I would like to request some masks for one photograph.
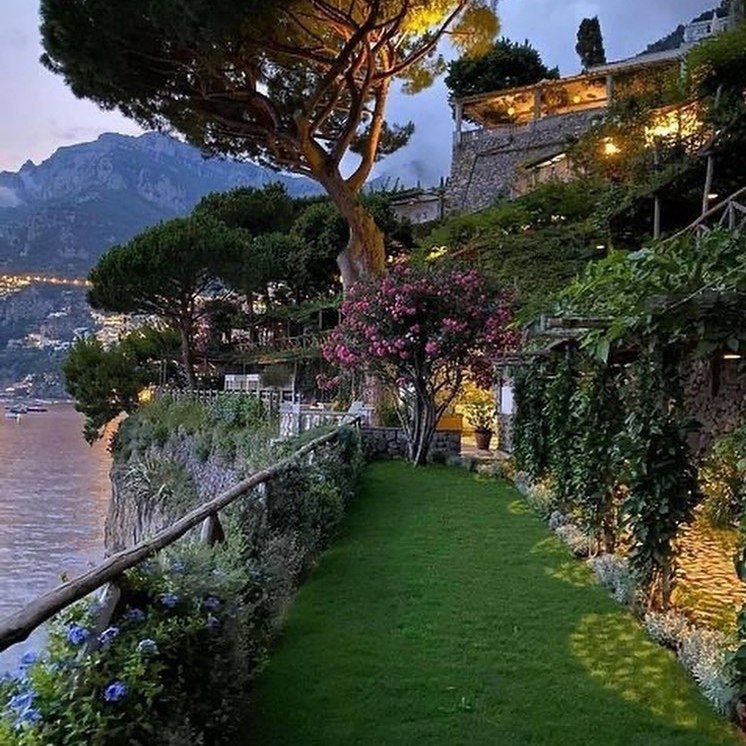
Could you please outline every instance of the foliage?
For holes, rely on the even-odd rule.
[[[429,85],[444,67],[436,46],[447,33],[460,51],[481,51],[497,34],[497,21],[489,5],[479,0],[408,0],[399,3],[356,0],[350,3],[329,3],[318,0],[253,2],[226,0],[211,4],[202,0],[163,0],[151,9],[137,0],[128,0],[112,5],[104,0],[44,0],[41,8],[45,66],[64,77],[77,96],[91,99],[107,110],[116,108],[148,129],[173,129],[206,151],[252,159],[312,177],[323,186],[351,227],[351,240],[341,267],[347,284],[384,270],[385,260],[380,232],[357,198],[377,159],[407,143],[412,125],[397,126],[386,121],[385,112],[390,86],[398,79],[410,93]],[[360,155],[353,172],[344,178],[339,166],[350,151]]]
[[[495,411],[495,403],[493,395],[490,392],[482,390],[476,397],[467,402],[464,406],[467,422],[477,431],[488,432],[492,432],[494,427]]]
[[[518,305],[530,310],[542,305],[582,271],[591,259],[599,257],[600,247],[606,246],[607,227],[593,216],[596,207],[606,190],[584,180],[568,183],[548,183],[512,201],[503,201],[483,211],[449,218],[434,226],[418,243],[428,253],[435,247],[448,247],[449,255],[468,260],[497,285],[516,288]],[[536,271],[537,266],[543,267],[541,272]]]
[[[686,237],[653,245],[632,253],[611,252],[607,258],[592,264],[561,293],[557,310],[564,314],[609,319],[609,327],[586,336],[586,345],[595,348],[602,358],[617,344],[640,340],[649,335],[662,334],[671,342],[700,339],[697,352],[704,355],[721,348],[737,352],[741,347],[746,331],[738,300],[740,294],[746,290],[746,237],[737,233],[713,232],[700,241]]]
[[[253,187],[237,187],[226,192],[211,193],[202,198],[194,210],[195,214],[206,214],[218,220],[231,228],[240,228],[252,236],[276,232],[286,233],[290,230],[302,200],[293,200],[283,185],[279,183],[265,184],[261,189]]]
[[[60,614],[52,623],[47,653],[25,657],[19,673],[0,680],[0,742],[9,746],[141,744],[168,746],[208,743],[216,746],[239,743],[245,725],[246,705],[252,676],[260,669],[289,598],[322,549],[328,545],[354,493],[361,464],[359,438],[352,432],[317,451],[313,463],[294,464],[268,485],[267,509],[255,517],[256,500],[243,500],[222,513],[227,540],[215,546],[183,542],[126,573],[121,580],[122,594],[110,626],[99,635],[96,647],[88,656],[83,649],[92,639],[101,609],[97,602],[83,601]],[[153,473],[170,471],[174,465],[149,459],[150,494],[138,496],[144,501],[152,498]],[[171,415],[186,424],[195,419],[190,407],[182,406],[175,412]],[[147,511],[150,507],[143,501],[137,510]]]
[[[420,267],[399,265],[381,280],[355,286],[341,309],[342,321],[323,348],[324,357],[343,371],[354,372],[362,367],[392,389],[399,391],[403,401],[412,461],[418,465],[425,463],[437,421],[450,405],[466,377],[470,376],[476,383],[486,386],[491,383],[491,368],[494,357],[515,345],[515,333],[508,331],[507,326],[511,319],[510,298],[506,295],[491,295],[485,282],[476,271],[443,265]]]
[[[513,446],[517,469],[526,472],[534,481],[545,473],[548,463],[548,437],[546,421],[544,415],[546,383],[543,374],[543,367],[539,361],[514,370],[514,388],[515,412],[513,422]]]
[[[84,435],[89,444],[98,438],[103,427],[121,413],[134,411],[138,405],[138,395],[147,382],[147,378],[132,359],[119,348],[107,350],[100,341],[94,338],[76,340],[63,366],[67,392],[75,399],[75,409],[85,415]]]
[[[33,710],[5,709],[5,718],[16,724],[13,744],[28,746],[45,743],[68,744],[169,743],[172,733],[182,733],[183,743],[205,741],[217,744],[235,743],[249,674],[259,663],[257,646],[268,631],[259,623],[264,596],[261,583],[251,577],[237,547],[229,547],[171,555],[170,564],[151,564],[148,569],[131,571],[125,577],[125,600],[111,626],[100,635],[98,649],[86,657],[80,650],[93,633],[97,611],[85,602],[63,613],[52,625],[48,653],[3,686],[3,700],[13,702],[12,697],[31,699]]]
[[[262,402],[246,394],[225,392],[207,404],[188,398],[173,400],[167,396],[151,402],[139,409],[136,416],[125,418],[112,441],[112,449],[117,461],[122,463],[144,457],[152,446],[163,447],[172,437],[192,436],[201,456],[206,459],[213,451],[232,461],[242,454],[248,464],[257,467],[272,459],[273,451],[269,443],[277,427]]]
[[[704,496],[703,505],[703,512],[714,527],[729,527],[740,522],[746,506],[746,429],[741,428],[718,440],[699,469],[700,489]]]
[[[522,43],[512,42],[504,37],[493,43],[487,52],[479,56],[468,55],[450,62],[445,82],[452,96],[457,99],[463,97],[533,84],[545,79],[559,79],[559,69],[555,67],[550,69],[543,62],[539,53],[527,40]]]
[[[85,415],[84,436],[89,443],[100,437],[102,428],[121,414],[133,412],[138,406],[138,395],[142,389],[158,380],[160,372],[153,364],[170,358],[178,354],[178,339],[167,330],[160,330],[150,327],[144,327],[130,333],[115,344],[107,348],[95,338],[85,338],[75,341],[63,365],[67,392],[75,399],[75,408]]]
[[[576,422],[571,406],[572,400],[577,384],[576,380],[577,376],[576,366],[571,352],[567,351],[560,359],[551,371],[552,374],[545,390],[546,401],[543,414],[546,423],[547,465],[553,479],[554,492],[559,508],[565,508],[574,495],[573,470],[575,432],[580,424]]]
[[[602,65],[606,63],[606,56],[603,44],[603,39],[599,20],[597,16],[591,18],[583,18],[578,29],[576,51],[581,61],[582,67],[585,69],[598,65]]]
[[[584,359],[580,364],[580,376],[569,406],[575,434],[572,446],[568,451],[572,459],[572,485],[581,524],[609,552],[613,552],[618,534],[619,488],[618,481],[620,472],[618,438],[624,427],[624,413],[620,381],[621,373],[613,368],[594,360]]]
[[[189,388],[196,388],[193,359],[195,325],[205,310],[198,299],[206,295],[215,295],[221,287],[217,277],[237,260],[245,240],[243,232],[229,228],[215,218],[204,214],[176,219],[148,229],[127,244],[110,249],[90,272],[89,303],[95,308],[108,311],[157,315],[181,335],[182,361]]]
[[[718,124],[727,124],[734,114],[744,113],[746,106],[742,93],[746,85],[746,25],[740,24],[728,31],[705,40],[688,53],[687,60],[694,90],[706,103],[710,117]]]
[[[607,588],[617,602],[625,605],[631,602],[635,589],[634,577],[630,570],[629,563],[626,558],[615,554],[608,553],[589,558],[588,563],[593,571],[600,585]]]
[[[635,365],[636,383],[633,401],[629,407],[625,422],[624,453],[625,469],[624,482],[628,490],[623,506],[625,523],[630,532],[630,564],[649,593],[649,603],[654,607],[668,609],[675,580],[676,539],[680,526],[691,521],[699,496],[696,473],[687,445],[688,430],[677,419],[668,399],[668,393],[661,380],[665,375],[658,359],[658,352],[642,359]]]

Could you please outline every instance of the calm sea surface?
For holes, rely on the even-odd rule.
[[[91,448],[81,437],[83,418],[69,405],[48,405],[48,412],[24,414],[18,421],[6,419],[0,404],[0,617],[15,611],[37,595],[51,589],[61,581],[62,576],[73,577],[103,558],[103,528],[110,492],[109,476],[110,460],[105,443],[99,441]],[[29,642],[15,646],[0,656],[0,670],[12,667],[24,650],[39,644],[40,636],[36,635]]]

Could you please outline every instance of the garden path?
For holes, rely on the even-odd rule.
[[[590,575],[528,509],[516,491],[506,484],[445,467],[416,470],[404,463],[375,463],[367,469],[359,499],[354,503],[337,542],[325,556],[289,611],[282,636],[250,702],[246,743],[253,746],[336,745],[409,746],[422,743],[449,746],[721,746],[744,743],[731,726],[711,711],[672,654],[649,641],[632,617],[591,581]]]

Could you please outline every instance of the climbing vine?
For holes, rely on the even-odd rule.
[[[552,476],[555,495],[559,507],[566,507],[570,502],[574,493],[573,474],[573,459],[575,451],[577,426],[571,404],[577,385],[577,374],[573,351],[568,349],[564,353],[555,366],[553,375],[546,386],[546,400],[544,410],[547,432],[547,464]]]
[[[663,352],[657,348],[641,358],[634,367],[633,401],[625,420],[625,435],[623,442],[626,482],[628,493],[623,505],[625,524],[631,534],[630,562],[647,592],[650,607],[665,609],[669,607],[676,576],[677,536],[682,525],[691,520],[699,495],[696,471],[687,446],[688,428],[677,413],[676,401],[671,397],[670,365],[664,364]]]
[[[514,453],[516,464],[519,470],[525,472],[533,479],[539,478],[547,469],[547,434],[544,416],[545,386],[542,362],[536,361],[515,371],[514,392],[516,408],[514,423]]]
[[[572,480],[574,493],[577,497],[581,525],[593,537],[597,544],[608,552],[614,552],[618,532],[619,506],[621,489],[618,480],[620,465],[618,439],[624,427],[624,413],[621,385],[622,372],[619,368],[606,365],[594,359],[586,358],[582,363],[579,382],[572,399],[571,408],[577,433],[572,463]]]

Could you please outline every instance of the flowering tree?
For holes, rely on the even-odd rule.
[[[483,278],[474,270],[449,267],[421,268],[398,266],[385,277],[353,286],[341,309],[342,321],[323,348],[324,357],[344,372],[365,371],[400,392],[403,419],[410,445],[410,457],[415,466],[425,463],[438,419],[451,403],[466,377],[485,387],[491,383],[492,360],[515,345],[518,336],[507,328],[512,317],[508,295],[491,296]]]

